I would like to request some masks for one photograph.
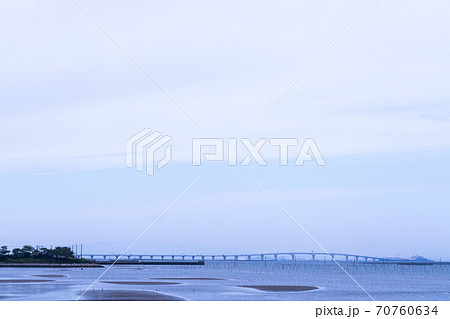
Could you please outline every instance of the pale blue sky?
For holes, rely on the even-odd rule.
[[[226,2],[151,2],[79,1],[199,122],[199,128],[71,1],[4,1],[0,10],[1,66],[0,171],[0,242],[11,246],[26,244],[59,245],[83,243],[88,251],[121,252],[198,176],[200,180],[137,245],[133,251],[187,253],[287,251],[320,250],[250,179],[254,178],[270,191],[327,250],[371,255],[408,257],[414,254],[450,259],[449,234],[450,86],[450,40],[449,3],[445,1],[379,1],[253,128],[250,124],[370,5],[372,1],[337,1]],[[193,137],[251,138],[280,137],[314,138],[326,162],[327,166],[279,167],[271,153],[268,167],[229,167],[217,163],[192,168],[190,144]],[[151,177],[125,167],[125,140],[146,126],[172,136],[174,161]]]

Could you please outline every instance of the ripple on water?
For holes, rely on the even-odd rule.
[[[194,277],[174,277],[170,278],[152,278],[150,279],[161,280],[196,280],[203,281],[201,280],[210,281],[226,280],[224,279],[216,278],[212,278]]]
[[[297,292],[314,290],[318,289],[318,287],[310,286],[290,286],[270,285],[248,285],[246,286],[239,286],[237,287],[246,288],[251,288],[267,292]]]
[[[51,282],[56,280],[52,280],[48,279],[47,280],[43,279],[2,279],[4,280],[0,280],[0,284],[3,283],[32,283],[47,282]]]

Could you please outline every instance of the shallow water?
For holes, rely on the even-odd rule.
[[[164,295],[187,300],[370,300],[369,296],[341,269],[331,262],[284,262],[242,261],[238,262],[226,261],[211,261],[202,266],[113,266],[92,288],[97,296],[102,295],[107,296],[136,294],[140,291],[144,295]],[[342,265],[355,280],[376,300],[450,300],[450,265],[395,265],[342,263]],[[0,300],[75,300],[104,272],[106,268],[0,268]],[[312,286],[320,289],[306,291],[266,291],[238,286],[269,286],[267,285],[290,286]],[[93,294],[85,294],[82,299],[89,299]]]

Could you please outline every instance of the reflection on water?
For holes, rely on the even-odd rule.
[[[107,300],[111,299],[120,300],[369,300],[369,298],[345,273],[334,264],[321,262],[263,262],[257,261],[227,262],[208,262],[203,266],[113,266],[83,299]],[[450,300],[450,265],[433,265],[421,266],[342,263],[347,271],[377,300]],[[0,268],[0,300],[76,300],[95,279],[103,273],[104,268],[65,269],[51,268]],[[320,289],[279,289],[278,286],[291,287],[317,287]],[[251,288],[253,287],[271,286],[265,290]]]

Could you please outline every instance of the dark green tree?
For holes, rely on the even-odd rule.
[[[51,257],[50,251],[49,249],[44,247],[40,247],[39,249],[38,256],[42,258]]]
[[[26,245],[21,249],[22,253],[22,257],[31,257],[33,253],[35,250],[35,248],[29,245]]]
[[[8,256],[10,252],[7,247],[8,246],[1,246],[0,249],[0,261],[6,259]]]
[[[18,248],[14,248],[12,251],[12,257],[15,258],[22,258],[23,256],[23,254],[22,249]]]
[[[72,251],[69,247],[62,247],[58,246],[51,250],[50,251],[54,258],[55,257],[59,259],[60,258],[74,258],[74,255]]]
[[[7,246],[1,246],[0,249],[0,256],[4,257],[5,256],[9,254],[11,252],[9,251]]]

